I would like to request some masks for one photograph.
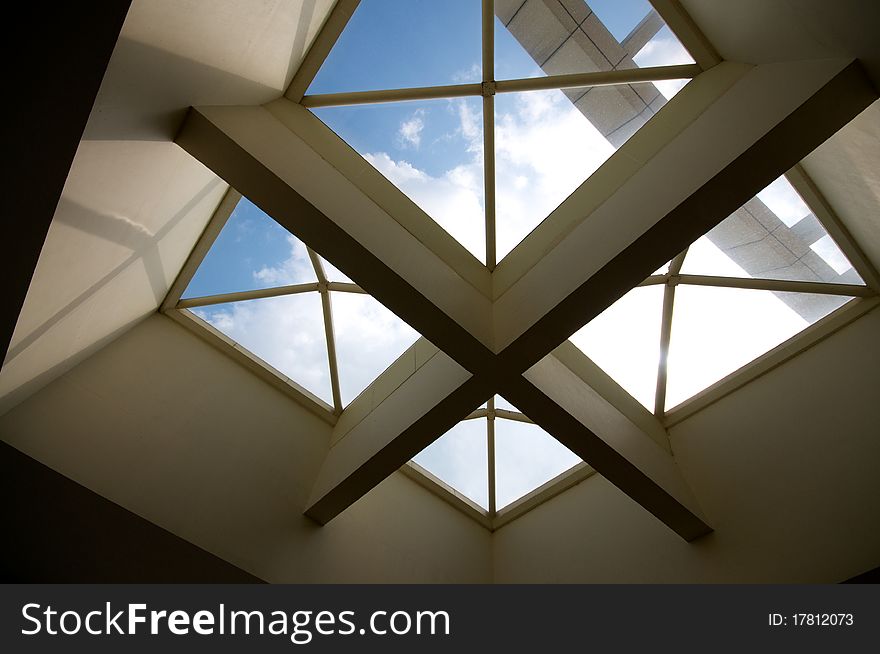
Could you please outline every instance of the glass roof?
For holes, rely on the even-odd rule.
[[[666,412],[797,334],[850,300],[845,287],[836,295],[834,284],[865,285],[856,271],[816,217],[785,177],[781,177],[691,245],[677,263],[671,261],[653,274],[661,277],[631,290],[571,337],[571,341],[639,402],[651,411]],[[772,280],[782,282],[777,291],[748,288],[749,280]],[[787,291],[785,282],[810,282],[827,285],[825,293],[811,293],[809,287],[793,286]],[[664,348],[668,348],[666,380],[658,380]],[[665,321],[670,326],[670,343],[663,344],[660,331]],[[664,407],[656,407],[656,391],[661,385],[665,394]],[[671,294],[670,315],[664,315],[664,296]]]
[[[319,255],[309,252],[305,245],[249,201],[242,197],[194,276],[185,295],[190,311],[279,372],[318,397],[339,412],[359,394],[419,337],[416,332]],[[236,301],[220,303],[205,296],[236,292]],[[278,289],[278,294],[270,297],[247,297],[249,291]],[[322,280],[336,284],[320,289],[319,272]],[[292,289],[280,288],[293,284],[303,284],[308,286]],[[322,299],[323,292],[327,294],[326,308]]]
[[[493,75],[482,67],[480,3],[475,1],[394,3],[363,0],[308,90],[304,102],[317,116],[491,270],[506,255],[662,107],[687,80],[495,93],[475,83],[564,75],[693,62],[676,37],[646,1],[582,3],[528,2],[516,7],[495,5]],[[451,93],[449,85],[470,85],[465,96],[431,100],[421,91],[394,102],[384,91],[405,88],[443,87],[443,95]],[[492,126],[494,137],[493,168],[484,166],[487,124]],[[367,98],[319,98],[323,95],[360,90],[376,91]]]
[[[503,89],[500,81],[598,72],[694,63],[690,55],[646,0],[605,0],[523,3],[509,15],[498,14],[494,23],[494,79],[484,78],[481,62],[480,3],[473,0],[390,2],[363,0],[303,99],[329,93],[472,84],[472,96],[313,107],[314,114],[491,270],[686,84],[687,79],[587,87],[521,90],[522,81]],[[793,186],[782,176],[573,335],[570,340],[641,404],[659,417],[845,304],[854,290],[834,286],[864,282]],[[339,413],[419,338],[417,333],[342,273],[243,197],[190,282],[181,305]],[[413,461],[492,515],[580,463],[580,459],[498,395],[415,456]],[[765,288],[749,288],[750,280],[765,282]]]
[[[494,396],[494,411],[502,411],[491,420],[494,437],[495,485],[492,489],[489,483],[490,413],[484,408],[480,416],[462,421],[416,456],[413,461],[486,510],[490,510],[490,506],[499,511],[581,462],[580,458],[539,427],[533,424],[512,405],[499,396]]]
[[[322,108],[313,110],[317,116],[398,188],[480,260],[485,255],[483,144],[482,129],[482,104],[478,98],[457,98],[444,100],[406,102]]]
[[[332,395],[326,342],[320,296],[314,292],[222,304],[192,309],[193,313],[297,383],[332,405]]]
[[[390,2],[386,0],[362,0],[307,91],[312,94],[443,85],[480,80],[481,40],[481,3],[476,0],[407,0],[403,2]]]
[[[182,296],[188,298],[232,292],[253,290],[285,285],[318,282],[305,247],[300,241],[268,216],[246,198],[242,198],[233,211],[209,252],[202,262]]]

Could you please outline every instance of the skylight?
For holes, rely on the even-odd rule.
[[[847,303],[865,284],[821,223],[785,177],[779,178],[689,247],[687,251],[623,297],[571,337],[571,341],[645,407],[660,416],[784,342]]]
[[[582,462],[578,457],[500,397],[496,396],[489,407],[478,410],[470,418],[459,423],[412,460],[452,488],[491,514],[504,509],[516,501]],[[489,480],[494,479],[494,487]]]
[[[474,1],[392,3],[363,0],[301,103],[490,270],[568,197],[700,70],[651,4],[643,1],[495,2],[495,20]],[[864,282],[817,216],[787,180],[782,176],[570,337],[572,341],[555,351],[580,359],[584,373],[570,371],[633,424],[655,426],[661,442],[668,413],[865,292]],[[171,295],[171,308],[241,360],[332,424],[373,426],[362,417],[433,356],[417,333],[345,275],[243,197],[218,212],[193,256],[202,257],[225,216],[229,216],[179,300]],[[418,479],[454,503],[493,526],[594,472],[581,459],[499,395],[494,396],[413,458]],[[611,377],[594,384],[586,378],[599,372],[572,348],[572,343]],[[422,217],[401,195],[394,202],[416,220]],[[450,241],[442,245],[458,263],[468,258]],[[374,174],[360,190],[369,194],[384,181]],[[395,307],[395,298],[376,285],[375,292]],[[646,415],[614,382],[656,417]],[[577,442],[562,439],[589,459]],[[349,269],[344,255],[336,263]],[[371,386],[396,361],[388,375]]]
[[[190,283],[179,305],[241,347],[263,361],[281,377],[320,399],[330,411],[339,413],[419,337],[410,327],[268,216],[246,198],[241,198]]]
[[[661,108],[694,73],[693,67],[680,66],[682,80],[669,80],[668,70],[658,75],[656,84],[640,80],[607,86],[588,77],[608,71],[694,63],[648,2],[583,3],[495,2],[496,19],[487,25],[495,48],[482,52],[480,3],[475,1],[392,3],[362,0],[301,102],[307,107],[490,270]],[[583,82],[572,80],[571,75],[585,76]]]

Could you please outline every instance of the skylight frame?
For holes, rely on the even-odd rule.
[[[800,352],[819,340],[841,328],[856,318],[875,307],[880,301],[874,296],[880,289],[880,278],[843,227],[835,217],[834,228],[820,211],[830,211],[825,202],[819,211],[792,177],[801,174],[803,178],[800,183],[812,184],[806,174],[796,169],[789,173],[789,178],[834,239],[867,284],[866,287],[857,287],[864,292],[864,297],[848,303],[771,351],[728,376],[708,389],[675,408],[670,414],[662,416],[663,424],[668,427],[685,418],[684,409],[688,409],[691,414],[759,375]],[[181,307],[180,295],[186,286],[216,237],[225,219],[218,225],[209,224],[203,236],[197,244],[191,256],[162,306],[162,311],[179,321],[191,323],[186,325],[192,329],[192,325],[196,325],[195,331],[201,330],[202,336],[209,340],[216,337],[211,332],[210,326],[206,329],[198,325],[198,320],[181,319],[181,316],[186,316],[185,307]],[[697,30],[689,35],[688,18],[674,1],[652,0],[653,4],[698,63],[694,65],[702,69],[710,67],[721,60]],[[506,521],[513,519],[549,498],[591,475],[595,471],[585,472],[588,464],[583,464],[586,468],[578,465],[523,497],[494,515],[494,520],[487,525],[491,529],[495,529]],[[726,283],[713,283],[707,276],[681,276],[673,282],[671,273],[664,275],[653,275],[640,285],[663,283],[666,287],[663,291],[674,290],[675,285],[683,283],[698,283],[720,286],[739,286],[751,288],[742,284],[764,284],[768,283],[779,284],[778,280],[764,280],[729,278],[715,278],[715,282],[719,280],[730,280]],[[252,357],[243,356],[242,361],[252,369],[256,370],[260,367],[277,381],[279,377],[288,388],[289,394],[299,400],[309,408],[314,410],[314,403],[309,393],[279,373],[263,362]],[[403,471],[411,476],[414,470],[416,475],[428,480],[427,487],[433,483],[436,488],[432,487],[440,496],[449,495],[450,491],[442,482],[438,484],[433,482],[425,475],[419,472],[413,463],[405,465]],[[342,411],[323,403],[324,407],[318,406],[321,417],[331,424],[335,424],[337,418]],[[326,47],[325,56],[344,27],[344,21],[340,27],[331,14],[324,29],[329,27],[331,32],[338,27],[338,31]],[[494,92],[498,92],[497,88],[487,88],[485,84],[479,84],[479,94],[484,98],[484,104],[493,102]],[[357,5],[357,0],[339,0],[337,8],[342,7],[351,14]],[[230,190],[215,215],[222,215],[224,206],[229,205],[228,198],[235,198],[235,192]],[[468,418],[488,417],[489,408],[472,412]],[[241,358],[242,349],[229,339],[226,339],[234,352]],[[322,31],[316,44],[327,43]],[[330,286],[340,282],[329,282],[325,292],[329,290],[344,290],[341,288],[335,289]],[[484,19],[485,17],[485,7],[493,5],[491,0],[484,0]],[[354,284],[350,284],[359,290],[345,289],[351,292],[365,292]],[[796,292],[806,292],[800,289],[780,288],[777,290],[790,290]],[[314,72],[320,67],[323,57],[319,57]],[[672,25],[675,20],[680,20],[683,28]],[[237,202],[237,198],[228,209],[230,214]],[[182,302],[202,300],[206,298],[191,298]],[[494,129],[484,129],[484,134],[494,133]],[[835,290],[840,291],[842,285],[833,284]],[[694,402],[694,408],[687,406],[692,400],[699,400]],[[485,410],[486,416],[473,415]],[[487,113],[493,117],[495,112],[484,112],[484,120]],[[808,282],[794,282],[798,284],[815,284]],[[816,292],[816,288],[812,287],[808,292]],[[502,417],[499,409],[495,417]],[[494,149],[487,148],[487,152],[494,152]],[[300,292],[291,290],[288,286],[287,292]],[[313,48],[307,56],[307,61],[312,53]],[[301,76],[298,72],[294,82]],[[456,494],[453,490],[451,494],[455,499]],[[466,506],[467,502],[461,502],[461,506]],[[653,70],[649,69],[635,69],[642,71]],[[298,80],[301,85],[304,78]],[[271,294],[260,297],[271,297]],[[306,81],[304,89],[309,85]],[[220,341],[224,340],[220,334]],[[693,42],[697,42],[696,48]],[[532,422],[526,418],[526,422]],[[702,38],[703,44],[699,43]],[[624,81],[617,83],[628,83]],[[303,99],[301,94],[299,100]]]

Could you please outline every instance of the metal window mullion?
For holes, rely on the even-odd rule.
[[[667,388],[668,358],[671,335],[676,280],[681,270],[687,253],[687,249],[672,260],[669,270],[669,278],[664,289],[663,308],[661,323],[660,344],[654,412],[657,417],[662,417],[665,411],[666,392]]]
[[[337,356],[332,316],[332,309],[328,281],[320,257],[310,248],[306,248],[318,281],[318,287],[321,295],[323,319],[324,325],[331,385],[331,389],[334,407],[334,413],[338,414],[342,413],[342,407]]]
[[[488,482],[488,513],[491,520],[496,516],[496,481],[495,458],[495,443],[494,396],[487,401],[487,460]]]
[[[183,299],[179,300],[174,308],[185,309],[215,305],[219,304],[277,297],[319,291],[318,283],[307,283],[281,286],[265,289],[227,293]]]
[[[482,33],[482,85],[481,92],[483,96],[482,110],[483,116],[484,203],[485,207],[485,262],[487,267],[491,272],[497,265],[496,231],[495,182],[494,86],[494,0],[483,0],[481,17]]]
[[[601,86],[619,86],[675,79],[692,79],[702,71],[696,64],[677,64],[674,65],[589,72],[495,81],[487,80],[480,84],[474,83],[425,87],[418,87],[310,95],[304,96],[301,101],[302,107],[313,108],[438,99],[484,95],[486,91],[485,83],[491,83],[494,93],[505,93],[574,88],[589,88]]]

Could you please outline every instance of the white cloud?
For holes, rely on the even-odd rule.
[[[562,92],[553,90],[519,94],[506,109],[496,110],[496,169],[497,243],[499,260],[560,204],[612,154],[614,149]]]
[[[400,124],[398,131],[398,142],[401,147],[412,147],[418,149],[421,143],[421,134],[424,129],[425,125],[423,118],[424,114],[424,110],[418,109],[411,117]]]
[[[290,256],[277,266],[265,266],[253,272],[254,279],[268,286],[275,286],[314,282],[317,280],[306,249],[305,245],[292,235],[287,235],[287,240],[291,248]]]
[[[194,313],[293,380],[332,405],[332,395],[321,297],[316,291],[294,295],[241,302],[196,309]],[[349,403],[395,359],[418,338],[418,333],[369,295],[332,292],[331,301],[343,404]],[[254,273],[255,278],[276,284],[302,283],[307,272],[309,280],[315,280],[304,244],[290,236],[290,256],[278,267],[264,267]],[[332,274],[335,269],[328,265],[328,274]]]
[[[320,295],[314,292],[194,309],[194,313],[287,376],[331,404],[332,396],[330,389],[329,370]]]
[[[474,63],[468,68],[455,72],[452,77],[452,81],[459,84],[468,83],[479,83],[482,79],[482,69],[480,63]]]
[[[496,120],[496,157],[497,255],[499,260],[555,208],[612,154],[614,149],[559,90],[521,93],[508,108],[498,110]],[[431,175],[403,159],[395,159],[383,150],[365,153],[364,157],[479,259],[484,261],[485,233],[482,128],[482,116],[465,101],[451,101],[455,109],[457,121],[456,135],[462,142],[462,157],[460,163],[437,175]]]

